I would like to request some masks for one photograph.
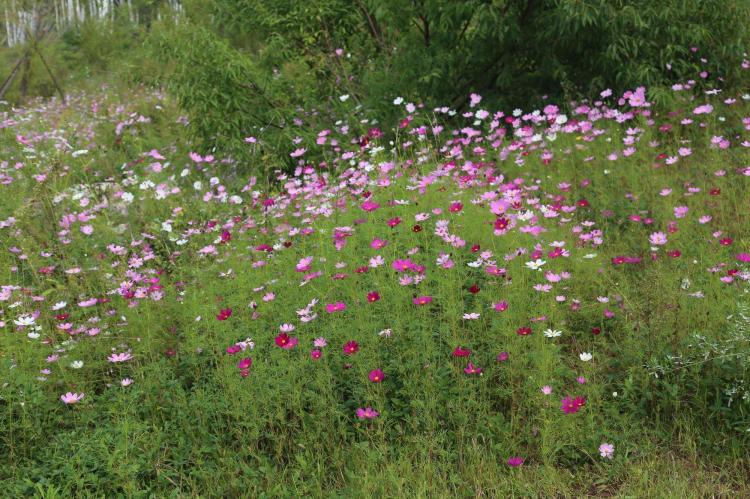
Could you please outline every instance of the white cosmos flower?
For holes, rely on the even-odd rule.
[[[84,362],[79,360],[71,362],[70,367],[74,369],[80,369],[84,366]]]
[[[593,357],[593,356],[591,353],[587,352],[582,352],[579,356],[580,360],[586,362],[591,361]]]
[[[554,330],[550,328],[547,328],[543,333],[545,337],[552,338],[560,337],[562,335],[562,331],[558,330]]]
[[[536,261],[530,261],[525,263],[526,267],[532,270],[540,270],[540,269],[546,262],[546,261],[539,259],[534,260]]]
[[[35,320],[34,317],[28,314],[24,314],[15,319],[14,322],[17,326],[31,326],[35,324]]]

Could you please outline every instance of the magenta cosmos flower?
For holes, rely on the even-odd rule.
[[[508,303],[505,301],[499,301],[501,302],[494,303],[493,306],[495,311],[502,312],[506,311],[508,308]]]
[[[61,401],[67,405],[74,404],[78,402],[84,398],[85,394],[83,393],[78,393],[68,392],[60,396]]]
[[[346,308],[346,304],[343,302],[334,302],[336,303],[327,304],[325,308],[327,313],[333,313],[341,311],[344,311]]]
[[[517,467],[521,466],[524,462],[525,461],[523,457],[517,456],[512,456],[514,457],[509,457],[507,461],[507,464],[512,467]]]
[[[356,415],[360,420],[369,419],[373,419],[379,416],[379,413],[369,406],[365,408],[358,408],[356,411]]]
[[[471,354],[471,350],[469,349],[465,349],[459,346],[460,347],[456,347],[452,353],[452,356],[457,357],[467,357]]]
[[[561,410],[566,414],[570,414],[577,413],[586,403],[585,397],[577,397],[573,398],[569,396],[562,399],[561,404]]]
[[[413,303],[416,305],[420,306],[428,304],[432,302],[433,298],[430,296],[419,296],[414,298],[413,299]]]
[[[365,211],[369,212],[377,210],[380,206],[379,204],[373,201],[369,200],[367,200],[361,205],[361,209]]]
[[[294,348],[298,343],[298,337],[291,337],[286,333],[281,333],[275,337],[275,344],[283,349],[289,350]]]
[[[374,383],[378,383],[382,382],[385,376],[384,377],[384,372],[379,368],[378,368],[371,371],[370,370],[369,376],[369,380]]]
[[[230,308],[224,308],[226,309],[221,309],[219,313],[216,317],[218,320],[223,321],[228,319],[232,314],[232,309]]]
[[[464,368],[464,372],[468,375],[481,374],[482,370],[482,368],[474,366],[473,362],[468,362],[468,364],[466,368]]]

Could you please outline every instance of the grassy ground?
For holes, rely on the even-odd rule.
[[[254,165],[192,154],[181,117],[168,98],[156,92],[103,90],[60,101],[40,102],[3,114],[0,214],[1,323],[0,348],[0,478],[8,495],[75,496],[496,496],[740,497],[747,494],[750,387],[748,383],[750,216],[747,105],[741,96],[676,96],[673,113],[655,111],[626,96],[621,104],[612,97],[564,115],[555,109],[513,117],[479,113],[462,118],[400,104],[409,118],[382,137],[372,129],[367,140],[333,123],[318,143],[295,144],[301,168],[276,175],[278,182],[268,185],[252,176]]]

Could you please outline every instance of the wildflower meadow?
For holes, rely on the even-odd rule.
[[[648,86],[599,90],[589,98],[545,102],[529,109],[496,107],[476,91],[436,106],[397,94],[385,96],[381,115],[342,88],[326,105],[299,106],[285,126],[291,140],[266,137],[272,127],[249,128],[234,138],[242,149],[206,148],[189,131],[194,118],[166,86],[98,80],[63,95],[0,104],[0,481],[5,497],[747,497],[750,493],[750,158],[750,61],[745,55],[735,69],[746,86],[728,88],[707,69],[671,83],[656,103]],[[708,68],[712,55],[695,46],[692,53]]]

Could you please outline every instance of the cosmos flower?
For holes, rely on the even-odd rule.
[[[482,373],[482,368],[478,367],[477,367],[471,362],[470,361],[465,369],[464,367],[464,372],[469,375],[480,374]]]
[[[326,312],[330,314],[333,313],[342,311],[346,310],[347,306],[344,302],[334,302],[336,303],[331,303],[326,305],[325,308]]]
[[[343,353],[348,356],[352,355],[357,352],[359,351],[359,344],[355,341],[350,341],[346,343],[345,343],[343,347]]]
[[[61,401],[65,404],[68,405],[77,403],[83,399],[85,395],[84,393],[78,393],[68,392],[60,396]]]
[[[290,350],[294,348],[298,343],[298,337],[290,337],[287,333],[283,333],[283,332],[276,336],[275,341],[276,345],[285,350]]]
[[[217,314],[216,318],[220,321],[224,321],[231,317],[232,313],[232,309],[230,308],[225,308],[220,310],[219,314]]]
[[[614,455],[614,445],[609,443],[602,443],[599,447],[599,452],[601,457],[607,459],[612,459]]]
[[[378,417],[379,413],[369,406],[365,408],[357,408],[356,413],[357,418],[361,420],[370,419],[374,419]]]
[[[667,242],[667,236],[662,232],[653,232],[649,237],[649,242],[653,245],[665,245]]]
[[[123,362],[127,361],[133,358],[132,354],[128,352],[124,352],[120,353],[114,353],[109,356],[108,357],[108,361],[112,363],[116,363]]]
[[[383,381],[384,377],[385,377],[383,372],[382,369],[378,368],[371,371],[370,370],[369,376],[369,380],[374,383],[379,383]]]
[[[419,306],[426,305],[432,302],[433,298],[429,296],[419,296],[412,299],[414,304]]]
[[[573,398],[569,396],[562,399],[561,404],[561,411],[566,414],[573,414],[579,412],[580,409],[585,406],[586,402],[585,398],[581,397],[577,397]]]

